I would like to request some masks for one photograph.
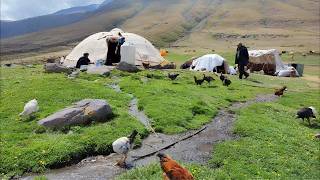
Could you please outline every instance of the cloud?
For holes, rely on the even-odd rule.
[[[2,0],[0,1],[1,5],[1,15],[0,19],[5,20],[18,20],[32,17],[37,16],[53,13],[59,10],[76,6],[83,6],[91,4],[99,4],[104,0]]]

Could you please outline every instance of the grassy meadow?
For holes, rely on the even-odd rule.
[[[128,106],[131,98],[128,94],[132,94],[139,99],[139,109],[144,111],[152,120],[152,125],[157,132],[172,134],[198,128],[210,121],[220,109],[229,106],[232,102],[243,101],[253,98],[258,94],[271,94],[275,88],[287,85],[289,90],[285,96],[275,103],[269,103],[255,104],[238,112],[238,120],[233,131],[242,137],[238,140],[221,143],[216,147],[212,159],[205,168],[194,164],[186,164],[198,179],[227,178],[305,178],[310,177],[316,179],[320,177],[316,173],[319,168],[317,161],[319,142],[312,138],[315,133],[319,132],[318,119],[315,126],[311,127],[293,118],[298,108],[311,105],[320,110],[319,97],[319,82],[313,82],[300,78],[282,78],[252,74],[248,80],[238,80],[236,76],[230,76],[232,83],[230,87],[224,87],[217,76],[211,75],[217,80],[210,85],[205,83],[201,86],[196,86],[193,81],[193,76],[202,77],[202,73],[179,70],[169,70],[180,74],[176,81],[172,81],[167,78],[168,71],[144,71],[134,74],[126,73],[114,70],[109,77],[102,77],[83,73],[77,78],[73,80],[67,78],[65,74],[48,74],[43,72],[42,65],[34,68],[19,66],[12,68],[1,67],[1,78],[0,127],[1,137],[0,172],[2,177],[9,177],[27,172],[42,172],[47,169],[66,165],[89,155],[102,154],[109,154],[112,150],[111,144],[116,138],[128,135],[132,129],[138,129],[142,138],[148,134],[147,130],[134,118],[128,114]],[[110,104],[115,116],[106,123],[94,123],[87,126],[76,126],[58,130],[51,130],[42,128],[37,125],[37,121],[71,104],[85,98],[99,98],[107,100]],[[145,168],[133,170],[123,175],[120,179],[160,179],[160,165],[156,164]],[[34,98],[38,100],[40,110],[33,119],[21,119],[18,115],[23,109],[24,104]],[[197,54],[181,54],[173,52],[166,58],[179,63]],[[107,85],[119,81],[122,92],[117,93]],[[306,63],[314,63],[319,66],[319,59],[309,56],[302,60]],[[233,65],[233,53],[222,54]]]

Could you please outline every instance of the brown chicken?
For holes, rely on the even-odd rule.
[[[163,171],[163,179],[166,180],[192,180],[194,179],[191,173],[185,168],[184,168],[180,165],[177,162],[167,155],[162,153],[158,153],[157,155],[160,159],[160,164]]]
[[[284,87],[275,91],[275,95],[279,96],[283,96],[285,90],[286,92],[287,88],[285,85]]]

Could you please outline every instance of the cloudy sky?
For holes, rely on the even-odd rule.
[[[43,15],[52,13],[62,9],[68,8],[76,6],[80,6],[92,4],[98,4],[104,1],[105,0],[0,0],[1,10],[1,15],[0,19],[3,20],[17,20],[31,17]]]

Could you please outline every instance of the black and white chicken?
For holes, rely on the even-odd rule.
[[[133,145],[135,138],[138,133],[136,130],[133,130],[133,131],[130,136],[126,137],[122,137],[113,142],[112,145],[114,152],[118,153],[119,154],[124,156],[118,161],[116,165],[117,165],[121,167],[126,167],[126,161],[128,152],[129,152]]]

